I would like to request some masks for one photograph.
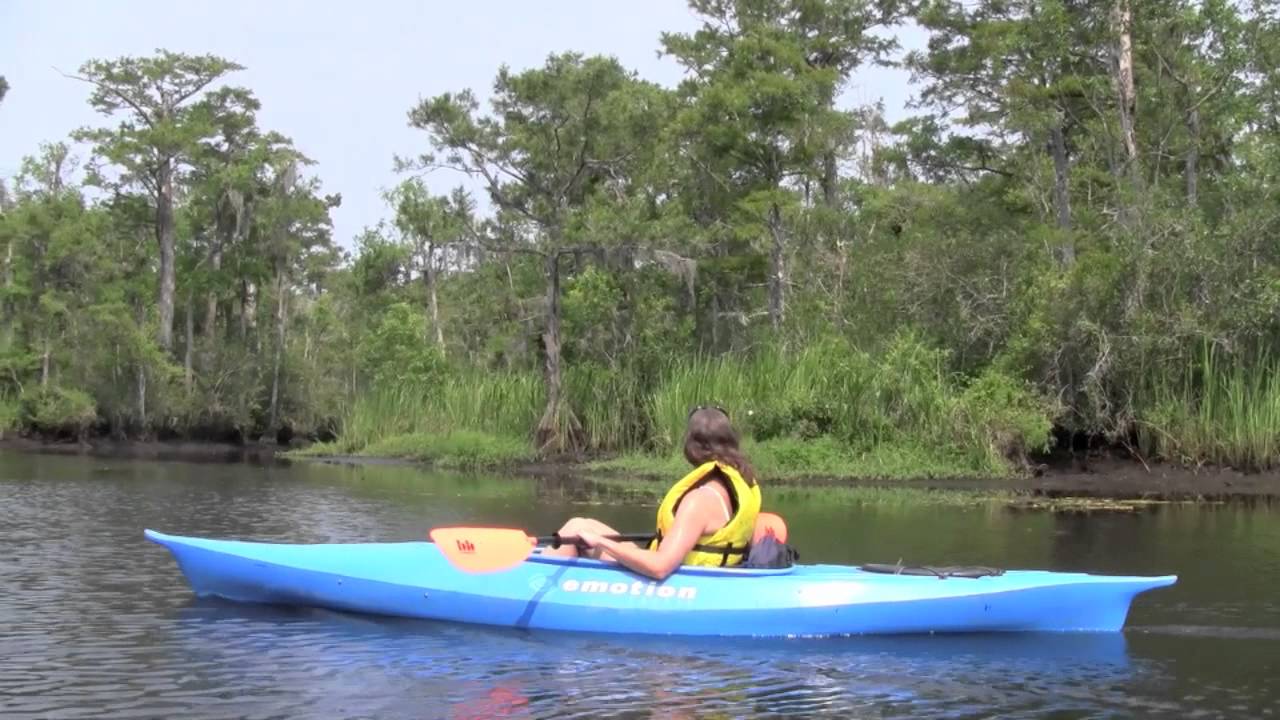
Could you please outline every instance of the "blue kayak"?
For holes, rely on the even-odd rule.
[[[845,565],[799,565],[778,569],[751,569],[683,567],[659,583],[606,562],[543,556],[536,552],[511,570],[482,575],[458,570],[432,542],[296,544],[252,542],[175,536],[147,530],[146,537],[170,550],[196,595],[242,602],[318,607],[342,611],[525,628],[642,634],[795,637],[876,634],[1024,631],[1114,632],[1123,628],[1133,597],[1142,592],[1176,583],[1176,576],[1137,577],[1039,571],[1012,571],[978,577],[928,576],[873,572]]]

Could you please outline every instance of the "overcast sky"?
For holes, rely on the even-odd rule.
[[[10,179],[24,156],[35,152],[40,142],[62,140],[76,127],[109,122],[87,105],[89,86],[58,74],[74,72],[86,59],[148,54],[161,47],[177,52],[217,54],[247,66],[228,80],[252,89],[262,103],[259,125],[291,137],[299,149],[318,162],[311,170],[323,180],[325,193],[341,192],[343,205],[334,212],[335,238],[348,248],[359,231],[389,216],[380,193],[400,180],[392,169],[394,155],[413,155],[426,150],[425,133],[407,127],[406,113],[421,98],[468,87],[484,98],[501,63],[518,70],[542,64],[549,53],[571,50],[612,55],[646,79],[673,87],[682,75],[672,58],[657,58],[661,31],[692,31],[698,24],[683,0],[481,0],[444,2],[375,0],[339,3],[322,0],[0,0],[0,71],[12,87],[0,107],[0,178]],[[858,73],[843,100],[850,105],[884,100],[890,121],[899,118],[910,90],[905,72],[874,69]],[[458,175],[439,170],[428,178],[428,185],[442,193],[463,181]],[[913,34],[900,37],[902,45],[919,46],[920,38]]]

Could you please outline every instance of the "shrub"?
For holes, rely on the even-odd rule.
[[[80,440],[97,419],[97,410],[93,399],[86,393],[78,389],[49,385],[25,392],[20,398],[18,412],[19,422],[23,427],[40,434],[58,436],[70,436]]]

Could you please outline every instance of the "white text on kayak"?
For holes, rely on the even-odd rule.
[[[697,589],[689,586],[677,587],[666,585],[659,585],[653,582],[646,582],[636,581],[629,583],[588,580],[584,581],[570,579],[562,582],[560,589],[567,592],[575,592],[667,598],[673,598],[681,600],[692,600],[696,597]]]

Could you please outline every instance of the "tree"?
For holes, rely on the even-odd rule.
[[[1168,0],[1160,5],[1143,5],[1149,21],[1136,29],[1137,62],[1151,68],[1156,78],[1173,82],[1157,82],[1150,105],[1150,120],[1162,129],[1151,134],[1161,139],[1150,149],[1157,166],[1151,175],[1158,184],[1163,166],[1159,160],[1180,152],[1183,191],[1189,208],[1200,206],[1202,178],[1212,179],[1232,142],[1255,112],[1245,101],[1245,72],[1252,55],[1264,48],[1256,41],[1235,3],[1228,0],[1216,0],[1190,5],[1183,0]],[[1181,123],[1183,132],[1180,138],[1170,121]]]
[[[10,87],[7,81],[4,76],[0,76],[0,102],[2,102]]]
[[[835,203],[835,152],[849,132],[850,117],[834,109],[834,98],[851,71],[867,59],[878,58],[894,44],[871,33],[874,28],[894,22],[899,2],[868,3],[851,0],[820,4],[809,0],[691,0],[690,6],[704,18],[702,27],[691,35],[666,33],[662,37],[663,48],[691,73],[680,89],[688,100],[678,121],[690,158],[730,191],[735,207],[767,232],[769,252],[768,309],[771,326],[778,331],[785,317],[789,231],[784,218],[799,200],[791,188],[817,178],[827,203]]]
[[[39,387],[47,387],[55,370],[54,347],[65,347],[62,336],[71,320],[71,310],[80,298],[76,292],[92,269],[96,247],[91,240],[90,217],[79,189],[71,186],[68,177],[77,163],[65,143],[43,144],[39,156],[25,158],[16,185],[19,206],[8,219],[9,235],[5,294],[9,308],[6,334],[18,328],[39,363]]]
[[[503,66],[494,84],[491,116],[479,115],[479,103],[470,89],[425,100],[409,111],[410,125],[426,131],[437,154],[429,153],[405,167],[451,168],[480,179],[499,210],[509,242],[490,242],[490,249],[538,255],[543,264],[545,281],[545,329],[542,337],[545,355],[546,406],[535,436],[540,448],[576,446],[579,423],[564,403],[561,355],[561,257],[582,250],[575,240],[598,245],[604,238],[593,236],[590,225],[578,224],[597,203],[623,203],[629,198],[630,178],[649,155],[654,130],[662,127],[663,93],[657,86],[639,80],[614,59],[570,53],[550,56],[543,67],[514,74]]]
[[[420,181],[412,179],[400,184],[388,197],[396,211],[395,223],[400,232],[410,240],[419,273],[424,285],[429,309],[429,330],[441,352],[445,351],[445,341],[438,300],[438,276],[450,257],[462,255],[474,234],[471,199],[460,187],[447,197],[432,196]]]
[[[142,184],[155,203],[155,236],[159,249],[158,342],[165,351],[172,347],[176,278],[175,192],[181,163],[189,162],[200,141],[216,132],[219,103],[198,102],[199,96],[214,82],[243,66],[212,55],[192,56],[160,50],[153,57],[124,57],[113,60],[93,60],[82,65],[76,78],[94,85],[90,105],[107,116],[123,113],[124,118],[117,128],[82,129],[74,137],[95,143],[98,156],[124,170],[123,182]]]
[[[217,345],[219,307],[239,297],[240,336],[256,349],[256,301],[259,284],[272,271],[262,263],[259,251],[251,245],[250,236],[258,210],[273,193],[274,168],[298,156],[290,139],[274,132],[264,132],[257,126],[256,113],[260,106],[253,96],[236,88],[222,88],[209,94],[207,103],[215,109],[216,132],[198,144],[191,162],[189,209],[192,215],[191,256],[187,263],[193,276],[188,283],[189,292],[204,291],[204,302],[202,326],[209,362]],[[223,268],[228,256],[235,267]]]
[[[315,178],[303,180],[298,177],[299,164],[311,162],[296,152],[293,157],[274,168],[273,190],[262,210],[257,228],[261,252],[269,259],[273,272],[276,305],[275,314],[274,353],[266,430],[268,435],[275,435],[281,427],[281,395],[285,357],[287,350],[287,332],[292,281],[305,270],[307,258],[315,252],[333,260],[330,250],[332,241],[330,210],[340,205],[341,197],[337,195],[321,196],[317,194],[319,183]]]
[[[1075,263],[1076,251],[1070,232],[1073,227],[1071,177],[1078,132],[1082,134],[1100,106],[1100,81],[1106,74],[1102,57],[1100,21],[1087,4],[1067,0],[961,3],[954,0],[934,0],[919,15],[917,21],[931,33],[927,52],[912,52],[905,62],[926,83],[919,102],[935,111],[932,115],[900,128],[913,134],[917,161],[942,172],[936,179],[996,174],[1021,182],[1036,181],[1036,153],[1027,158],[1025,150],[1039,147],[1052,164],[1051,212],[1059,232],[1055,256],[1061,267],[1068,268]],[[953,123],[968,129],[968,133],[954,132]]]

